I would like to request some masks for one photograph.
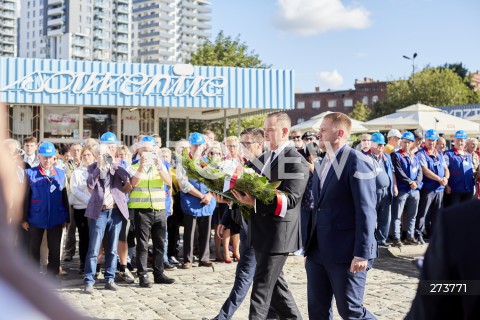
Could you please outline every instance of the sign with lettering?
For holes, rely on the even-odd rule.
[[[227,83],[226,77],[220,76],[209,77],[201,76],[194,76],[194,66],[187,64],[178,64],[171,67],[172,70],[171,74],[158,74],[150,75],[139,72],[131,74],[115,74],[111,72],[102,73],[94,72],[90,73],[67,70],[54,72],[50,71],[34,71],[27,75],[0,89],[0,91],[6,91],[12,89],[20,89],[32,93],[44,92],[53,94],[67,92],[74,94],[82,94],[93,93],[100,94],[107,92],[113,88],[118,87],[118,91],[127,96],[139,94],[142,95],[156,95],[181,97],[187,95],[194,97],[201,95],[209,97],[214,96],[221,95]],[[59,82],[63,83],[59,86],[54,84]]]
[[[0,57],[0,102],[8,104],[26,105],[77,106],[146,107],[152,108],[173,107],[200,108],[209,109],[213,108],[270,109],[292,109],[294,104],[294,70],[244,68],[209,66],[193,66],[189,64],[153,64],[66,60]]]

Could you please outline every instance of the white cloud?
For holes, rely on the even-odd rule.
[[[344,81],[342,75],[336,70],[335,70],[331,72],[330,71],[326,71],[320,72],[316,74],[317,83],[319,84],[322,89],[322,91],[325,89],[336,89],[343,85]]]
[[[277,0],[279,11],[276,16],[278,28],[304,36],[316,35],[330,30],[351,29],[360,29],[367,28],[371,23],[369,19],[370,13],[364,8],[358,5],[350,6],[346,6],[339,0]]]

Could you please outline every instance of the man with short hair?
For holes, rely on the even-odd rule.
[[[377,245],[374,233],[376,221],[376,186],[375,175],[371,161],[360,152],[349,147],[347,143],[350,135],[352,123],[349,117],[343,113],[335,112],[325,116],[320,126],[319,137],[319,147],[327,152],[321,163],[316,169],[313,179],[312,191],[315,205],[305,248],[307,279],[308,311],[310,319],[327,319],[332,317],[332,304],[334,296],[340,316],[345,319],[376,319],[363,305],[363,298],[367,273],[377,255]]]
[[[435,148],[436,142],[439,137],[437,131],[433,129],[430,129],[425,132],[425,146],[416,153],[422,169],[423,175],[423,184],[420,193],[420,199],[415,228],[418,242],[421,244],[425,243],[423,238],[425,230],[430,231],[434,224],[437,216],[443,205],[444,188],[448,183],[450,175],[448,166],[442,153]],[[431,222],[431,226],[427,226],[426,220],[428,214]]]
[[[28,164],[29,167],[34,167],[38,165],[39,164],[39,160],[36,153],[37,149],[37,141],[36,137],[32,136],[31,136],[24,138],[23,145],[23,149],[25,153],[24,156],[24,162]]]
[[[446,142],[445,138],[441,137],[439,137],[436,143],[435,148],[441,152],[444,153],[446,150]]]
[[[415,139],[414,144],[413,144],[411,152],[412,154],[416,154],[421,148],[424,141],[422,130],[416,130],[413,132]]]
[[[387,138],[388,142],[384,149],[384,152],[389,155],[397,150],[398,147],[402,136],[399,130],[395,129],[391,129],[387,134]]]
[[[269,151],[252,161],[258,171],[272,182],[281,181],[277,194],[271,203],[264,203],[249,194],[243,194],[232,188],[232,193],[239,202],[252,206],[254,209],[250,216],[248,228],[248,237],[254,250],[257,263],[252,288],[249,319],[266,319],[271,304],[281,319],[301,319],[300,313],[292,295],[283,276],[283,267],[289,254],[301,248],[300,213],[302,196],[305,190],[309,175],[307,162],[298,152],[289,140],[291,123],[290,117],[284,111],[268,114],[264,122],[264,132]]]
[[[361,150],[363,153],[367,153],[370,149],[371,145],[371,135],[367,133],[366,134],[362,134],[360,142],[360,146]]]

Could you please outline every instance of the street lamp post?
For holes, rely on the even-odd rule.
[[[409,57],[405,55],[403,55],[403,58],[407,59],[412,61],[412,74],[411,78],[412,84],[412,90],[414,97],[415,95],[414,77],[415,71],[415,58],[417,57],[417,53],[414,53],[412,57]]]

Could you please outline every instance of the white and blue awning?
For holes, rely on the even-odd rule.
[[[110,106],[136,108],[146,107],[151,108],[170,108],[170,117],[211,120],[241,114],[264,110],[292,109],[294,105],[294,72],[290,70],[192,66],[187,64],[167,65],[87,61],[36,59],[0,57],[0,102],[10,104],[20,104],[94,106]]]

